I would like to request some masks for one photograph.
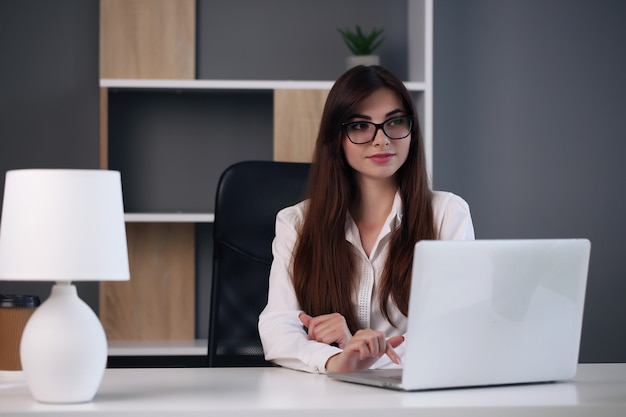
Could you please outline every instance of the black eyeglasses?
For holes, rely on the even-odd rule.
[[[409,115],[393,117],[379,124],[365,121],[359,121],[342,123],[342,126],[345,130],[349,140],[355,144],[366,144],[372,142],[375,138],[380,128],[389,139],[396,140],[405,138],[410,135],[413,121],[413,117]]]

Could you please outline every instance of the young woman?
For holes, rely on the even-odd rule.
[[[323,113],[310,173],[307,200],[278,212],[267,305],[259,319],[259,329],[266,359],[285,367],[312,372],[339,372],[379,367],[400,366],[403,336],[405,332],[414,244],[421,239],[474,239],[474,232],[468,204],[457,195],[429,190],[422,139],[414,103],[402,81],[380,66],[358,66],[344,73],[335,83],[329,94]]]

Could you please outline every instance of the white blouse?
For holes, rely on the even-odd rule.
[[[284,367],[311,372],[326,373],[325,364],[330,357],[342,351],[340,348],[309,339],[298,317],[302,311],[297,300],[291,277],[291,259],[298,233],[299,226],[303,220],[303,212],[306,202],[283,209],[277,214],[276,225],[276,235],[272,245],[273,257],[269,280],[268,303],[259,318],[259,331],[266,359]],[[378,294],[372,289],[377,288],[388,253],[390,235],[399,225],[402,220],[402,204],[399,194],[396,194],[392,209],[368,257],[362,246],[358,229],[353,219],[349,215],[346,222],[346,240],[351,243],[360,255],[356,266],[361,269],[359,286],[354,298],[360,328],[369,328],[384,332],[387,337],[404,334],[406,330],[406,318],[393,303],[388,308],[390,317],[397,327],[392,326],[383,316],[379,307]],[[433,196],[433,208],[437,238],[441,240],[474,240],[474,231],[468,204],[460,197],[451,193],[434,191]],[[395,366],[385,354],[371,368],[377,368]],[[401,345],[395,350],[402,356],[403,350]]]

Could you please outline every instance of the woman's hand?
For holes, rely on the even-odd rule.
[[[312,317],[302,312],[299,316],[300,320],[307,330],[309,339],[328,344],[334,344],[340,348],[344,348],[352,337],[344,317],[338,313],[329,314]]]
[[[376,362],[382,355],[387,354],[394,363],[400,364],[400,358],[394,349],[404,341],[404,336],[396,336],[386,340],[384,333],[370,329],[360,330],[352,337],[344,317],[338,313],[323,315],[312,317],[302,312],[299,316],[300,320],[307,329],[309,339],[328,344],[335,344],[344,351],[333,356],[327,361],[326,368],[327,372],[345,372],[366,369]]]
[[[344,372],[348,372],[367,369],[377,361],[382,355],[387,354],[393,363],[400,364],[400,358],[394,349],[404,341],[404,336],[398,336],[392,337],[387,340],[382,332],[372,330],[372,329],[358,330],[344,348],[343,352],[333,356],[326,362],[326,370],[331,373]]]

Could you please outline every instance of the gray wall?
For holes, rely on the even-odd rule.
[[[434,181],[436,188],[451,190],[465,197],[470,204],[478,238],[522,238],[587,237],[593,242],[581,350],[582,361],[626,361],[626,244],[624,240],[626,233],[626,78],[626,2],[619,0],[436,0],[434,12]]]
[[[99,0],[1,0],[0,8],[0,195],[4,194],[4,174],[8,169],[26,168],[97,168],[99,163],[98,13]],[[22,284],[0,281],[0,293],[28,293],[47,298],[51,284],[37,283]],[[97,310],[97,283],[76,283],[80,296]]]
[[[345,57],[350,54],[336,28],[354,28],[357,23],[368,33],[372,27],[384,28],[384,43],[377,51],[383,64],[403,78],[407,77],[407,42],[406,1],[370,0],[262,0],[230,0],[226,1],[198,0],[198,40],[197,77],[209,79],[259,79],[334,80],[345,70]]]

